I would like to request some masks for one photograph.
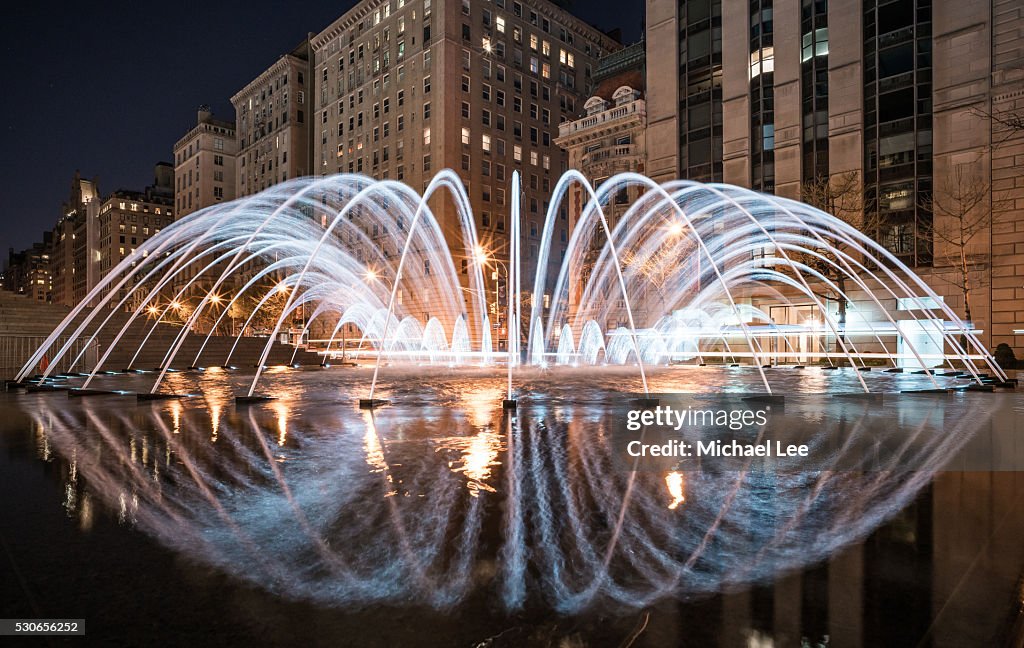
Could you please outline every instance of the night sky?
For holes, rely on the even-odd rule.
[[[196,107],[205,102],[213,107],[215,116],[234,120],[230,97],[311,32],[319,32],[355,4],[355,0],[292,3],[249,0],[245,2],[94,2],[55,3],[38,1],[20,3],[0,23],[7,75],[0,103],[5,131],[0,171],[0,265],[6,263],[8,248],[22,249],[42,238],[42,231],[53,228],[76,168],[87,178],[97,178],[103,196],[119,188],[140,190],[152,182],[154,163],[172,160],[172,145],[195,124]],[[573,13],[603,29],[621,28],[626,44],[640,38],[643,0],[575,0]]]

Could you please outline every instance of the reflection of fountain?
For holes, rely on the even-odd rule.
[[[593,189],[578,172],[569,171],[557,182],[545,221],[525,332],[521,331],[521,277],[518,173],[512,177],[507,313],[508,353],[494,354],[483,271],[494,254],[481,245],[467,195],[458,175],[445,169],[434,178],[421,196],[402,183],[349,175],[291,181],[240,201],[211,207],[172,224],[143,245],[105,278],[27,362],[17,379],[26,379],[51,343],[67,338],[46,374],[73,355],[79,337],[91,340],[129,303],[135,308],[85,382],[87,387],[138,316],[155,319],[138,350],[147,345],[156,326],[199,286],[208,286],[167,349],[151,391],[155,394],[203,316],[220,311],[200,347],[200,354],[228,313],[249,305],[241,331],[252,331],[268,314],[267,339],[246,396],[253,396],[273,344],[288,322],[302,314],[301,340],[316,322],[328,332],[325,363],[339,329],[357,326],[366,345],[340,354],[375,361],[367,403],[373,407],[379,368],[384,361],[469,366],[502,359],[508,364],[507,404],[513,404],[512,369],[524,355],[534,365],[636,364],[646,391],[645,366],[718,359],[736,364],[745,358],[758,372],[765,391],[773,391],[766,368],[789,356],[865,368],[869,360],[922,367],[935,388],[939,387],[928,367],[955,361],[981,383],[979,365],[1006,380],[973,333],[914,273],[860,231],[807,205],[730,186],[680,181],[658,184],[639,174],[620,174]],[[556,277],[546,274],[560,210],[572,187],[580,187],[589,198],[575,223]],[[645,189],[612,229],[601,207],[626,184]],[[808,308],[813,315],[800,324],[778,324],[766,314],[772,305]],[[427,202],[441,198],[441,190],[451,198],[456,227],[446,235]],[[848,321],[827,305],[823,292],[850,304],[858,298],[871,312]],[[916,328],[892,317],[892,300],[913,317]],[[790,337],[813,341],[797,350]],[[101,306],[87,313],[84,304],[95,302]],[[865,378],[856,375],[863,390],[870,391]]]
[[[498,591],[504,605],[515,610],[535,600],[568,614],[607,600],[626,608],[645,607],[664,597],[695,598],[768,579],[826,558],[866,535],[908,503],[932,477],[987,421],[972,400],[912,397],[880,401],[813,398],[788,402],[780,427],[815,416],[814,425],[842,431],[834,439],[812,441],[820,461],[814,471],[760,470],[685,471],[683,467],[632,473],[622,467],[613,406],[523,406],[515,417],[502,412],[492,398],[503,389],[503,377],[492,372],[480,397],[456,398],[430,415],[396,408],[359,412],[345,406],[299,407],[296,419],[283,406],[249,410],[220,419],[216,442],[211,439],[211,413],[195,403],[158,405],[128,412],[81,401],[71,407],[40,398],[30,413],[46,442],[72,463],[64,507],[85,506],[78,498],[87,492],[124,524],[136,526],[175,550],[285,596],[341,606],[387,601],[450,607],[475,590]],[[893,452],[870,458],[856,444],[888,442]],[[1010,410],[1015,403],[997,396],[985,401]],[[902,421],[898,439],[889,434],[894,419]],[[82,509],[82,525],[95,514]]]

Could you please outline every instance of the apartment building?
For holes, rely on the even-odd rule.
[[[560,122],[573,118],[588,96],[597,59],[621,46],[613,39],[546,0],[366,0],[310,39],[316,88],[312,116],[314,174],[325,175],[347,172],[400,180],[421,192],[440,169],[449,168],[457,171],[468,191],[481,241],[499,260],[508,258],[510,187],[513,170],[522,174],[523,276],[532,278],[538,261],[541,231],[552,185],[567,166],[567,154],[554,143]],[[468,275],[471,260],[466,258],[454,209],[446,198],[432,202],[460,270]],[[551,264],[557,264],[569,230],[566,210],[556,237]],[[485,278],[488,296],[495,294],[493,281],[504,281],[498,272]],[[495,329],[502,309],[493,307]]]
[[[174,208],[178,218],[213,205],[232,200],[236,197],[236,160],[238,149],[234,122],[215,119],[209,106],[200,106],[197,112],[197,123],[174,146]]]
[[[310,174],[310,121],[313,111],[312,103],[313,85],[310,69],[309,41],[305,40],[298,47],[284,55],[231,98],[236,114],[235,122],[237,131],[236,192],[238,197],[255,194],[275,184]]]
[[[146,255],[136,249],[175,220],[174,171],[170,164],[162,163],[157,165],[156,181],[142,191],[117,190],[103,200],[99,209],[98,220],[98,271],[100,277],[106,277],[120,262],[128,260],[131,268],[146,261]],[[136,283],[132,282],[120,290],[108,306],[115,307]],[[144,294],[140,293],[133,296],[133,300],[125,304],[122,308],[133,308],[139,305]]]

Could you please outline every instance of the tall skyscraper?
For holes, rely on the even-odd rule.
[[[1016,195],[1022,173],[1009,162],[1024,143],[1022,129],[1012,127],[1014,115],[1020,115],[1024,78],[1024,16],[1018,3],[1002,0],[967,3],[950,0],[865,0],[856,3],[821,0],[647,0],[648,169],[653,177],[722,181],[811,202],[827,209],[843,199],[847,218],[927,279],[956,312],[973,320],[987,345],[1005,342],[1020,349],[1013,331],[1024,314],[1019,304],[1024,292],[1011,276],[1024,269],[1011,238],[1024,231],[1024,203]]]

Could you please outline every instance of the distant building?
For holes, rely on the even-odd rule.
[[[641,42],[602,58],[595,73],[593,94],[583,105],[584,113],[577,118],[559,125],[559,136],[554,143],[567,150],[569,167],[580,171],[596,186],[613,175],[624,172],[644,173],[646,156],[646,107],[644,97],[644,43]],[[638,189],[631,189],[632,195],[623,192],[615,197],[605,215],[617,216],[623,207],[637,197]],[[586,200],[581,194],[575,194],[580,200],[573,200],[570,219],[578,215]]]
[[[155,166],[153,184],[140,191],[119,190],[105,198],[101,198],[97,181],[82,180],[77,171],[73,179],[71,194],[53,231],[46,234],[47,240],[24,253],[26,262],[19,262],[18,267],[33,267],[33,286],[42,286],[50,280],[49,301],[71,307],[81,303],[86,297],[118,263],[133,256],[137,247],[174,220],[174,171],[171,163],[161,162]],[[35,297],[42,300],[41,291],[36,287]]]
[[[50,255],[53,283],[52,302],[68,306],[74,306],[83,300],[99,279],[99,237],[98,218],[100,203],[98,184],[96,180],[84,180],[76,170],[73,178],[69,198],[63,205],[61,215],[52,233],[52,251]]]
[[[174,145],[174,207],[178,218],[215,204],[232,200],[236,197],[236,159],[238,148],[234,122],[215,119],[208,106],[200,106],[196,125]]]
[[[313,89],[308,40],[304,42],[293,51],[280,57],[275,63],[231,98],[236,114],[236,129],[238,141],[238,150],[236,166],[236,194],[240,197],[257,193],[275,184],[312,173],[310,159],[310,121],[312,117]]]
[[[48,302],[52,300],[52,279],[50,257],[52,245],[52,233],[47,231],[44,235],[44,240],[23,251],[16,253],[11,248],[2,278],[1,289],[27,296],[34,300]]]
[[[159,163],[156,168],[156,181],[143,191],[117,190],[103,200],[99,212],[99,276],[104,277],[123,260],[128,259],[133,266],[144,260],[137,248],[174,221],[174,176],[170,163]],[[116,307],[119,299],[133,286],[134,282],[122,289],[116,300],[107,303],[111,307]]]
[[[584,112],[579,118],[561,123],[556,144],[568,151],[569,168],[580,171],[595,188],[612,176],[626,172],[644,173],[646,158],[646,112],[643,90],[645,86],[645,66],[644,43],[640,42],[624,49],[607,55],[599,61],[593,77],[594,87],[593,94],[583,105]],[[603,231],[595,231],[581,275],[570,277],[570,301],[575,304],[608,237]],[[629,206],[639,197],[640,187],[622,187],[601,207],[611,229]],[[578,184],[569,191],[569,230],[574,230],[590,198]]]

